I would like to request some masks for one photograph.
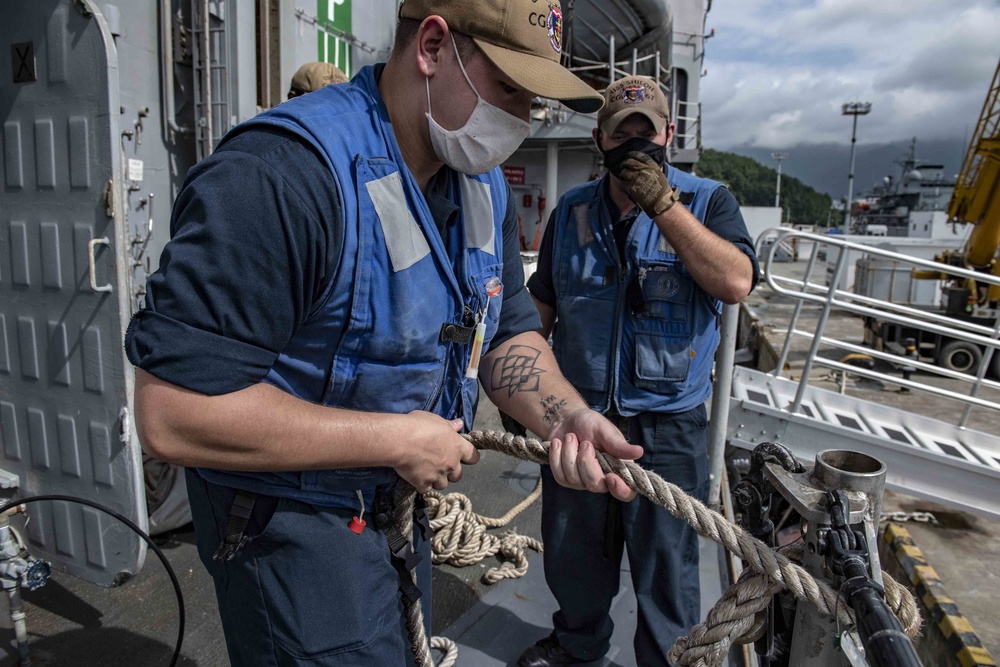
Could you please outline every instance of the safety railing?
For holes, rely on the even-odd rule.
[[[615,35],[607,36],[609,55],[607,60],[590,59],[577,55],[568,58],[567,67],[575,73],[603,73],[608,79],[609,84],[621,78],[634,75],[639,73],[640,66],[645,66],[652,61],[652,76],[658,83],[669,100],[672,87],[664,80],[672,77],[671,67],[663,62],[659,50],[642,56],[638,56],[638,50],[633,48],[631,58],[623,61],[617,59],[615,48]]]
[[[970,279],[981,285],[1000,285],[1000,278],[990,275],[840,238],[786,229],[770,229],[759,237],[775,240],[763,251],[764,280],[776,294],[796,300],[774,374],[781,378],[795,336],[811,339],[795,398],[787,410],[794,414],[800,411],[811,373],[818,366],[939,396],[961,402],[966,407],[955,425],[965,428],[975,407],[1000,411],[1000,402],[979,396],[983,387],[1000,390],[1000,382],[985,377],[1000,342],[1000,317],[991,326],[948,315],[936,307],[919,307],[856,293],[840,287],[849,257],[855,254],[891,261],[894,266],[910,266],[910,274],[931,272],[963,279]],[[835,310],[917,329],[974,345],[982,349],[982,362],[974,375],[958,372],[912,358],[847,342],[825,334],[830,316]],[[968,393],[941,387],[920,379],[892,374],[823,357],[818,354],[822,346],[865,355],[888,362],[959,381],[968,386]],[[776,274],[775,254],[781,246],[794,240],[813,244],[803,278]],[[832,269],[827,268],[828,284],[815,283],[812,278],[820,251],[824,245],[830,256],[837,250]],[[805,304],[813,304],[820,307],[814,332],[798,328]]]
[[[674,137],[675,145],[681,149],[694,148],[701,149],[701,124],[702,106],[700,102],[694,102],[683,100],[676,100],[674,114],[677,130]]]

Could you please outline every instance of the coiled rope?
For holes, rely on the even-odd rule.
[[[504,527],[541,496],[542,482],[540,478],[531,494],[499,518],[486,517],[472,511],[472,501],[465,495],[457,492],[444,494],[434,490],[424,494],[430,525],[434,533],[431,543],[432,562],[436,564],[446,563],[458,567],[476,564],[489,557],[497,555],[504,561],[500,566],[487,570],[482,577],[484,583],[493,584],[508,578],[518,578],[526,574],[528,567],[526,547],[541,553],[543,549],[541,541],[508,530],[499,536],[486,532],[488,528]],[[445,637],[431,637],[430,648],[440,650],[444,655],[437,667],[451,667],[456,663],[458,650],[454,641]],[[415,617],[413,621],[423,623],[422,618]],[[412,611],[408,608],[408,622]]]
[[[424,495],[431,527],[435,533],[431,543],[432,551],[432,562],[436,564],[446,563],[458,567],[476,564],[487,558],[498,554],[504,561],[501,566],[488,569],[483,576],[483,582],[493,584],[507,578],[519,578],[527,572],[528,562],[525,548],[541,553],[543,549],[540,541],[509,530],[498,536],[487,532],[488,528],[504,527],[539,497],[541,493],[541,478],[532,493],[500,518],[485,517],[472,511],[472,500],[460,493],[442,494],[434,490]]]
[[[631,461],[622,461],[598,451],[597,457],[603,471],[617,473],[629,487],[688,523],[703,536],[720,544],[747,563],[748,570],[759,576],[745,573],[736,584],[730,587],[710,613],[706,623],[697,626],[687,638],[680,638],[669,654],[679,664],[712,667],[722,663],[729,645],[744,635],[761,603],[765,609],[773,593],[785,589],[798,599],[808,601],[825,614],[838,617],[843,625],[853,625],[853,613],[830,585],[817,579],[780,552],[775,551],[687,494],[683,490]],[[497,431],[475,431],[463,436],[478,448],[500,452],[516,458],[543,464],[548,462],[548,442]],[[887,602],[898,616],[908,636],[913,637],[920,627],[921,619],[912,595],[883,572]],[[419,602],[404,605],[409,635],[418,667],[433,667]],[[405,536],[412,536],[412,516],[415,491],[409,485],[400,484],[393,527]],[[451,667],[454,663],[454,654],[451,662],[442,661],[440,667]]]

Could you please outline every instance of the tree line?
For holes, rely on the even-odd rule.
[[[761,164],[752,158],[707,148],[699,159],[695,167],[695,174],[725,183],[739,203],[746,206],[774,206],[777,171]],[[782,221],[787,224],[808,224],[824,226],[830,221],[831,196],[820,193],[783,171],[782,176],[780,205],[783,210]]]

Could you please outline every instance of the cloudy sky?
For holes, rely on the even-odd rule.
[[[705,43],[707,76],[702,79],[705,146],[727,150],[738,148],[791,148],[804,143],[850,143],[850,118],[841,115],[841,104],[855,99],[873,103],[870,115],[859,118],[858,144],[894,142],[916,136],[923,141],[961,139],[973,131],[1000,55],[1000,0],[713,0],[706,27],[716,29],[716,36]]]

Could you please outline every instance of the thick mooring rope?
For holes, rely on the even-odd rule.
[[[748,634],[755,629],[757,614],[766,610],[774,595],[782,590],[782,586],[751,570],[745,570],[737,581],[726,590],[706,617],[705,623],[694,626],[688,636],[679,638],[668,653],[668,659],[678,667],[716,667],[723,663],[732,645],[745,642]],[[908,630],[911,638],[919,628],[919,620],[914,601],[908,590],[883,571],[883,585],[886,601],[892,611],[900,618],[917,618],[917,627]],[[779,549],[779,553],[798,563],[802,556],[802,544],[796,544]],[[907,608],[912,604],[914,609]]]
[[[430,647],[424,625],[422,611],[419,600],[411,601],[404,595],[404,611],[408,635],[417,667],[433,667],[434,663],[431,656]],[[406,483],[401,483],[397,488],[394,500],[395,513],[392,518],[392,527],[386,531],[393,531],[405,537],[412,545],[413,525],[413,519],[416,491],[412,486]],[[414,570],[410,574],[415,584],[419,584]],[[446,667],[451,667],[452,662]]]
[[[717,667],[723,664],[732,645],[742,643],[747,634],[753,630],[756,624],[756,615],[767,609],[774,595],[782,590],[783,586],[761,574],[748,569],[743,572],[738,581],[726,590],[706,617],[705,622],[693,627],[688,636],[679,638],[668,653],[668,659],[678,667]],[[911,637],[919,630],[920,618],[910,592],[883,571],[883,582],[887,604],[906,626],[905,630]],[[912,617],[916,618],[916,627],[911,630],[909,622],[903,619]]]
[[[853,614],[829,584],[816,579],[803,568],[767,546],[687,494],[681,489],[630,461],[622,461],[598,451],[598,459],[603,471],[617,473],[629,487],[691,525],[702,535],[720,544],[747,563],[749,569],[760,577],[747,574],[727,590],[705,624],[696,627],[688,638],[681,638],[669,654],[683,660],[686,651],[695,651],[691,659],[703,661],[679,663],[710,666],[722,663],[716,659],[724,643],[725,648],[749,629],[749,625],[736,636],[727,629],[725,637],[721,635],[723,628],[737,628],[742,623],[750,624],[758,610],[753,602],[754,597],[767,603],[775,591],[786,589],[800,600],[807,600],[826,615],[837,615],[844,625],[853,625]],[[500,452],[516,458],[543,464],[548,463],[548,443],[498,431],[475,431],[464,436],[477,448]],[[920,627],[920,616],[911,594],[883,573],[888,604],[899,617],[906,633],[912,638]],[[407,623],[418,667],[433,667],[419,603],[406,606]],[[398,507],[396,528],[408,536],[412,534],[413,491],[410,487]],[[442,662],[440,667],[450,667],[455,662]]]

